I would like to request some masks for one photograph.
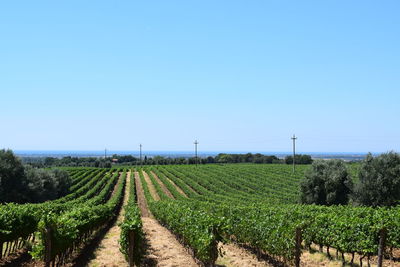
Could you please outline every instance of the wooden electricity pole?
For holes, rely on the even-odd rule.
[[[140,144],[140,165],[142,165],[142,144]]]
[[[199,143],[196,139],[194,143],[195,145],[195,161],[197,167],[198,161],[197,150],[197,146]]]
[[[291,138],[293,141],[293,174],[295,171],[295,142],[297,138],[294,134],[292,138]]]

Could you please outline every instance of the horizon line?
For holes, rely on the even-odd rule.
[[[85,153],[89,152],[94,153],[104,153],[104,150],[68,150],[64,149],[64,150],[46,149],[42,150],[32,149],[10,149],[16,153],[39,152],[46,152],[55,153],[66,152],[81,153],[85,152]],[[210,153],[245,153],[243,154],[250,153],[273,153],[288,154],[292,154],[292,151],[264,151],[260,150],[256,151],[238,150],[204,150],[202,151],[198,151],[199,154]],[[338,151],[297,151],[296,155],[302,153],[319,154],[332,154],[336,153],[345,154],[366,154],[371,153],[376,154],[389,152],[394,150],[383,151],[367,151],[369,152],[361,151],[352,151],[348,152]],[[191,150],[145,150],[141,152],[156,153],[186,153],[191,154],[194,152]],[[116,152],[130,153],[135,152],[139,153],[139,150],[121,150],[117,149],[113,150],[111,149],[106,151],[109,153]]]

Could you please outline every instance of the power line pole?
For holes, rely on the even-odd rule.
[[[292,138],[291,138],[293,141],[293,174],[295,171],[295,142],[297,138],[294,134]]]
[[[196,168],[198,163],[197,157],[198,159],[197,152],[197,146],[199,143],[196,139],[194,143],[195,145],[195,158]]]
[[[142,167],[142,144],[140,144],[140,164]]]

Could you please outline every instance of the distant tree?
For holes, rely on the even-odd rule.
[[[43,202],[47,200],[52,200],[63,196],[69,193],[69,188],[71,184],[71,180],[67,172],[56,169],[53,170],[37,169],[30,167],[25,167],[25,177],[27,178],[28,188],[26,192],[27,197],[30,202]]]
[[[348,204],[350,194],[352,191],[353,184],[345,163],[341,160],[318,160],[313,162],[311,169],[306,172],[305,178],[302,182],[300,187],[301,189],[301,202],[305,204],[334,205],[343,204]]]
[[[111,168],[112,166],[111,162],[109,161],[105,162],[104,162],[102,167],[105,168]]]
[[[264,163],[264,156],[262,154],[258,153],[256,153],[253,158],[253,163],[259,163],[257,164]]]
[[[361,165],[359,173],[359,180],[355,187],[354,200],[357,204],[372,206],[392,206],[400,204],[400,155],[393,152],[389,152],[376,157],[374,157],[369,153]]]
[[[0,202],[13,202],[20,203],[26,201],[26,197],[24,197],[23,193],[27,188],[25,175],[24,174],[24,168],[20,160],[15,156],[11,150],[0,150]]]
[[[232,154],[229,154],[222,153],[218,154],[215,158],[215,161],[218,163],[230,163],[234,162],[234,159]]]
[[[252,153],[248,153],[243,155],[243,161],[241,162],[252,162],[253,160],[253,155]]]
[[[56,163],[57,159],[52,157],[46,157],[44,161],[44,164],[48,166],[51,166]]]
[[[295,163],[298,164],[311,164],[313,161],[311,156],[310,155],[306,155],[298,154],[296,155],[295,156]],[[293,156],[286,156],[285,159],[285,163],[288,164],[293,164]]]
[[[65,195],[69,193],[69,189],[72,184],[72,181],[70,177],[67,172],[62,170],[56,169],[52,170],[51,171],[53,176],[54,182],[54,186],[57,194],[57,198]]]
[[[209,163],[214,163],[215,162],[214,157],[210,156],[209,156],[206,158],[208,164]]]

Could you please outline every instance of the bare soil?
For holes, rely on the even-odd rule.
[[[153,171],[149,172],[152,174],[155,179],[162,189],[163,191],[169,198],[174,199],[175,199],[175,198],[165,185],[158,177]]]
[[[216,263],[218,266],[235,267],[247,266],[256,267],[270,267],[274,266],[265,261],[257,259],[256,255],[234,244],[221,244],[220,242],[219,246],[222,250],[224,255],[221,257],[219,257]]]
[[[146,241],[148,248],[145,263],[146,266],[199,266],[189,253],[168,229],[162,226],[152,217],[142,217],[143,229],[146,235]],[[232,244],[219,245],[224,253],[224,256],[219,258],[217,262],[216,261],[217,266],[225,266],[240,267],[244,266],[265,267],[273,266],[266,262],[258,259],[255,255],[236,245]],[[150,173],[154,175],[156,180],[167,195],[172,195],[165,186],[153,172]],[[143,197],[139,197],[140,192],[138,192],[138,203],[140,207],[147,208],[147,204],[141,203],[140,202],[146,201],[143,193]],[[147,183],[151,183],[150,179],[144,171],[143,173]],[[182,190],[173,183],[172,184],[178,189],[187,197]],[[137,190],[144,190],[137,185]],[[138,180],[139,179],[138,175],[134,177]],[[150,210],[146,212],[150,214]]]
[[[187,198],[187,196],[183,190],[179,187],[171,180],[168,178],[167,179],[176,189],[180,194]]]
[[[326,248],[324,248],[323,252],[320,252],[317,246],[312,246],[311,251],[303,250],[301,258],[301,266],[314,267],[318,266],[327,267],[338,267],[342,266],[342,258],[340,254],[336,258],[336,250],[333,248],[330,249],[331,258],[329,258],[326,252]],[[383,259],[383,267],[400,267],[400,262],[396,262],[388,259]],[[345,255],[345,266],[351,266],[350,261],[351,263],[351,254],[346,253]],[[360,256],[355,254],[353,266],[358,267],[360,266]],[[370,266],[377,266],[377,256],[375,256],[370,258]],[[366,257],[362,260],[363,266],[368,266],[368,261]]]
[[[144,195],[142,186],[140,182],[139,174],[135,171],[135,176],[138,204],[142,213],[143,230],[145,234],[146,250],[146,254],[143,261],[143,266],[165,266],[174,267],[172,266],[181,267],[197,267],[198,265],[193,258],[184,247],[180,244],[172,233],[167,229],[159,224],[158,221],[153,218],[148,208]]]
[[[158,195],[156,190],[150,178],[146,172],[144,171],[142,171],[143,175],[149,189],[150,193],[155,201],[159,201],[160,199],[159,195]]]
[[[92,267],[108,267],[129,266],[125,259],[124,255],[119,250],[120,227],[117,225],[122,222],[124,218],[124,208],[122,208],[119,213],[117,219],[111,228],[110,228],[101,241],[98,247],[94,252],[93,259],[89,262],[87,266]],[[127,172],[127,178],[124,194],[123,207],[127,204],[129,197],[129,190],[130,178],[131,172]]]
[[[135,185],[137,196],[137,200],[139,208],[141,212],[141,217],[150,217],[151,215],[148,208],[144,193],[143,189],[139,175],[139,173],[135,171],[134,173],[135,177]]]
[[[178,266],[176,267],[185,266],[191,266],[195,267],[199,266],[185,248],[177,241],[175,237],[171,232],[161,225],[153,218],[146,217],[142,219],[143,225],[143,229],[145,233],[148,245],[147,253],[145,263],[145,265],[150,266]]]

